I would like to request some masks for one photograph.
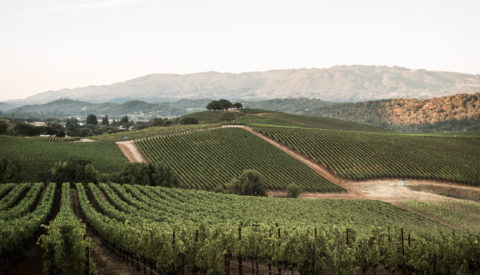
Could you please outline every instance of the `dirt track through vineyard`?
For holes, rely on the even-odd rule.
[[[123,141],[119,142],[116,142],[122,152],[127,158],[130,162],[143,162],[148,163],[148,162],[144,156],[143,156],[134,142],[135,141]]]
[[[242,125],[224,125],[217,128],[241,128],[251,133],[264,140],[306,165],[328,180],[335,184],[343,188],[348,192],[338,193],[302,193],[299,197],[308,198],[322,198],[345,199],[371,199],[394,203],[398,201],[406,201],[410,200],[425,201],[461,200],[455,198],[443,196],[432,193],[412,190],[407,186],[432,185],[453,187],[457,189],[467,190],[474,190],[480,193],[480,187],[466,186],[448,182],[443,182],[428,180],[405,180],[401,181],[397,179],[382,179],[362,181],[353,181],[339,177],[331,173],[329,170],[290,148],[254,130],[251,127]],[[148,162],[138,149],[134,141],[117,142],[124,155],[132,162]],[[286,196],[286,192],[271,190],[267,192],[269,196]]]

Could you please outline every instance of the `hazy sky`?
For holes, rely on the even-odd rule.
[[[423,0],[371,1],[367,0],[321,1],[241,0],[237,1],[217,0],[0,0],[0,99],[21,98],[47,90],[112,83],[152,73],[186,73],[204,71],[236,72],[294,68],[325,67],[356,64],[375,65],[396,65],[410,68],[454,71],[480,74],[480,0],[427,1]]]

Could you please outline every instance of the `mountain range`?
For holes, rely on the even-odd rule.
[[[303,69],[273,70],[262,72],[231,73],[209,72],[186,74],[153,74],[114,84],[43,92],[21,100],[7,101],[17,106],[50,102],[60,98],[84,101],[93,103],[108,102],[115,102],[120,103],[132,100],[140,100],[148,102],[169,102],[181,99],[202,99],[211,98],[215,99],[224,98],[232,100],[239,99],[253,101],[278,98],[314,98],[334,102],[352,102],[396,98],[427,98],[451,95],[459,93],[473,93],[480,92],[480,75],[438,71],[415,70],[399,67],[353,65],[355,66],[338,66],[322,69]]]

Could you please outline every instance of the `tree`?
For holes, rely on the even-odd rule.
[[[42,129],[36,127],[32,125],[25,123],[18,123],[13,129],[13,131],[15,135],[24,136],[32,136],[39,135]]]
[[[218,102],[218,104],[221,110],[225,110],[229,109],[233,107],[233,104],[229,101],[225,99],[220,99]]]
[[[166,187],[177,187],[179,186],[179,182],[176,174],[166,165],[162,163],[160,163],[153,166],[152,181],[152,185],[156,185]]]
[[[244,170],[241,175],[237,178],[232,179],[226,186],[226,191],[241,195],[264,196],[266,196],[265,186],[263,182],[263,177],[258,171],[254,170]]]
[[[120,123],[123,124],[128,124],[129,120],[128,116],[126,114],[125,116],[121,118]]]
[[[233,104],[229,101],[225,99],[221,99],[217,101],[215,100],[207,104],[206,108],[208,109],[206,110],[226,110],[233,107]]]
[[[217,110],[222,109],[219,106],[219,104],[217,100],[214,100],[207,104],[206,108],[208,109],[206,110]]]
[[[297,198],[299,195],[301,191],[300,187],[297,184],[293,183],[292,183],[287,186],[287,196],[291,198]]]
[[[0,183],[16,183],[20,182],[22,178],[21,176],[22,168],[19,162],[15,160],[2,159],[1,161],[0,159]]]
[[[198,119],[191,117],[184,117],[179,120],[179,123],[183,125],[194,124],[198,124]]]
[[[67,130],[71,131],[75,129],[80,127],[79,122],[77,119],[72,117],[73,118],[68,119],[66,122],[66,126],[65,126]]]
[[[178,187],[179,183],[178,179],[176,175],[169,167],[164,164],[155,164],[155,165],[143,163],[128,163],[123,169],[118,176],[113,175],[119,183],[128,184],[151,185],[169,187]]]
[[[89,114],[87,117],[86,122],[87,125],[97,125],[98,123],[97,117],[93,114]]]
[[[7,122],[6,122],[2,120],[1,122],[0,120],[0,134],[5,134],[8,128],[8,126]]]
[[[102,120],[101,124],[107,126],[109,125],[109,122],[108,115],[105,115],[102,119]]]
[[[243,108],[243,105],[239,102],[238,102],[234,104],[233,107],[239,110]]]
[[[76,182],[88,183],[90,182],[97,183],[99,175],[97,170],[93,166],[89,160],[71,160],[64,162],[57,162],[49,171],[45,173],[40,176],[41,180],[45,182],[52,182],[61,183],[65,182],[78,183]]]

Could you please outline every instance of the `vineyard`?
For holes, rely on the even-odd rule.
[[[395,133],[374,133],[362,132],[278,127],[256,127],[255,129],[261,133],[297,151],[327,168],[336,175],[354,180],[361,180],[383,178],[401,178],[446,180],[471,185],[480,185],[480,170],[478,166],[480,159],[480,139],[470,138],[458,138],[433,136],[406,135]]]
[[[478,234],[444,233],[433,228],[441,228],[430,221],[395,207],[377,202],[361,201],[343,201],[324,212],[322,208],[334,201],[324,201],[322,205],[311,205],[319,202],[307,200],[267,199],[218,194],[195,191],[121,185],[77,185],[80,203],[88,222],[103,239],[121,253],[163,273],[179,273],[186,269],[195,272],[217,274],[223,271],[228,272],[232,264],[237,264],[240,274],[243,267],[242,262],[247,261],[257,268],[262,265],[273,271],[298,270],[301,274],[333,272],[351,274],[356,270],[372,270],[380,265],[389,271],[442,273],[469,272],[480,269],[480,247]],[[297,213],[297,209],[311,211],[318,210],[321,216],[305,218],[304,223],[293,223],[278,214],[285,212]],[[271,211],[265,215],[265,222],[256,222],[263,207]],[[399,228],[403,223],[418,226],[410,231]],[[393,226],[372,227],[389,220]],[[338,220],[324,221],[327,215],[337,216]],[[235,213],[242,216],[242,220],[228,218]],[[372,216],[377,218],[376,223],[367,218]],[[349,229],[348,225],[355,226],[355,230]],[[357,221],[352,221],[351,217],[358,217]],[[430,232],[420,231],[428,227]],[[253,207],[247,211],[243,207]],[[327,212],[335,208],[335,213]],[[238,205],[229,210],[231,205]],[[348,217],[350,211],[355,213]]]
[[[350,275],[356,271],[374,271],[380,267],[390,272],[440,273],[444,274],[473,272],[480,270],[480,247],[478,231],[466,234],[408,211],[383,202],[366,200],[321,200],[249,197],[190,190],[158,187],[114,184],[70,184],[64,183],[61,188],[60,210],[45,227],[45,231],[38,240],[44,251],[43,262],[44,270],[51,274],[91,274],[96,268],[91,256],[92,242],[86,235],[86,226],[75,214],[72,207],[72,192],[76,192],[80,208],[86,222],[107,246],[125,259],[139,263],[158,274],[190,272],[205,274],[217,274],[235,269],[240,273],[247,267],[278,273],[296,270],[303,274],[337,273]],[[39,230],[42,224],[47,224],[47,218],[52,208],[55,184],[25,183],[14,186],[10,184],[0,186],[1,197],[0,203],[5,206],[0,212],[0,233],[8,238],[0,239],[0,255],[2,260],[19,253]],[[31,200],[39,202],[37,206],[32,206]],[[18,193],[25,193],[22,199],[18,198]]]
[[[80,140],[80,138],[72,137],[65,137],[47,136],[34,136],[30,137],[24,137],[27,139],[31,139],[39,141],[50,142],[71,142]]]
[[[233,177],[237,177],[246,169],[256,169],[264,176],[264,182],[269,189],[285,189],[288,184],[296,182],[304,191],[331,192],[338,192],[344,190],[319,175],[305,165],[282,152],[273,146],[250,133],[241,129],[228,128],[205,131],[199,131],[186,134],[165,136],[138,140],[136,142],[142,152],[152,163],[163,162],[167,164],[177,173],[181,182],[184,187],[196,189],[213,189],[218,185],[228,183]]]
[[[79,160],[90,160],[96,169],[103,173],[120,171],[124,165],[128,162],[115,143],[105,142],[78,143],[70,142],[47,142],[29,138],[6,136],[0,136],[0,143],[2,147],[0,151],[0,159],[5,158],[17,160],[23,168],[22,173],[22,179],[25,181],[38,179],[38,175],[50,169],[57,161]]]
[[[37,193],[40,185],[43,189],[43,184],[36,184],[25,183],[15,187],[1,199],[0,203],[7,201],[14,201],[18,200],[18,187],[24,188],[32,190],[21,202],[14,206],[0,210],[0,236],[3,236],[0,240],[0,257],[1,259],[21,253],[26,244],[31,241],[35,234],[40,228],[41,225],[46,223],[49,214],[52,208],[56,184],[52,183],[47,185],[43,193],[41,200],[32,212],[32,200],[36,201],[35,193]]]

